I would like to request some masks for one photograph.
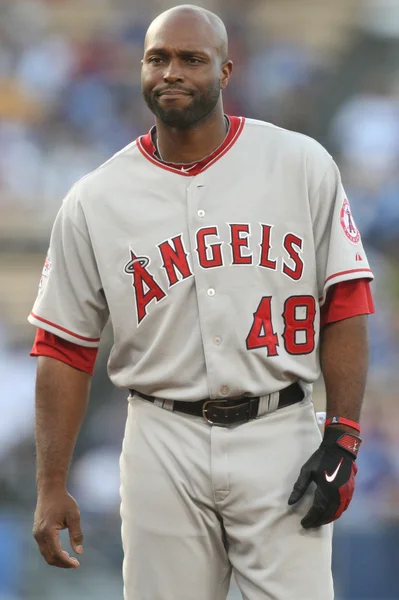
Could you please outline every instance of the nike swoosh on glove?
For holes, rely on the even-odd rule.
[[[311,482],[314,481],[317,485],[312,506],[301,522],[302,526],[306,529],[319,527],[338,519],[348,507],[352,498],[355,486],[355,476],[358,470],[355,462],[361,442],[359,437],[335,427],[326,427],[323,440],[319,448],[302,467],[299,477],[294,486],[293,491],[288,501],[288,505],[293,505],[301,499]]]

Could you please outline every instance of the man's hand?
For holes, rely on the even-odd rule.
[[[37,505],[34,518],[34,523],[33,534],[42,555],[49,565],[64,568],[77,568],[81,565],[76,558],[70,557],[68,553],[62,549],[59,537],[59,531],[68,528],[71,545],[75,553],[82,554],[83,550],[82,546],[83,538],[80,525],[80,514],[78,506],[73,497],[72,498],[64,488],[60,490],[56,489],[49,491],[39,491]]]
[[[303,466],[288,502],[289,505],[293,505],[301,499],[312,480],[317,485],[312,506],[300,523],[305,529],[318,527],[331,522],[339,518],[349,505],[354,491],[355,483],[354,479],[357,472],[355,461],[361,441],[359,437],[334,427],[326,427],[323,440],[319,448]]]

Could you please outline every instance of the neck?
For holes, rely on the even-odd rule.
[[[162,123],[158,118],[156,121],[157,145],[164,162],[181,164],[199,161],[213,152],[217,147],[221,145],[226,136],[226,123],[224,118],[223,107],[220,105],[208,118],[189,129],[182,130],[175,128],[171,128]]]

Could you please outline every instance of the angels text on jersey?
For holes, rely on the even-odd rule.
[[[302,254],[304,239],[292,232],[287,232],[281,241],[272,240],[272,233],[273,225],[265,224],[259,224],[259,242],[256,248],[250,245],[251,233],[249,224],[229,224],[230,235],[229,239],[231,266],[241,265],[256,266],[274,271],[279,271],[294,281],[299,281],[303,275],[304,265]],[[132,277],[132,285],[135,291],[138,324],[147,316],[147,306],[153,301],[157,302],[166,297],[167,292],[151,271],[151,262],[148,256],[136,255],[134,249],[130,247],[130,260],[124,265],[124,272]],[[179,234],[157,245],[162,267],[166,273],[169,289],[180,281],[193,277],[193,270],[190,264],[187,245],[183,239],[183,235]],[[208,226],[198,230],[196,234],[195,258],[202,269],[211,269],[226,266],[226,260],[222,251],[222,246],[225,242],[221,240],[218,226]],[[272,248],[279,245],[279,249],[273,255]]]
[[[226,258],[222,251],[223,243],[217,226],[210,226],[199,229],[196,234],[195,260],[202,269],[213,269],[225,266],[253,266],[281,273],[295,282],[301,280],[305,267],[302,255],[304,239],[293,232],[288,232],[279,240],[272,240],[273,225],[260,223],[258,229],[259,244],[249,244],[252,237],[250,224],[245,223],[229,224],[229,239],[227,244],[230,248],[228,253],[230,262],[226,264]],[[298,295],[287,298],[282,316],[285,326],[282,336],[286,351],[290,354],[307,354],[313,352],[315,345],[315,333],[314,324],[316,312],[316,302],[313,296]],[[148,313],[147,308],[151,302],[159,302],[167,298],[167,291],[155,277],[156,269],[151,270],[151,262],[148,256],[137,256],[134,249],[130,248],[130,259],[124,268],[124,272],[131,277],[135,294],[138,326]],[[178,283],[194,276],[183,234],[179,234],[157,245],[160,264],[166,275],[169,289]],[[255,312],[252,326],[245,341],[247,350],[266,347],[268,356],[278,356],[279,339],[273,328],[272,319],[271,296],[263,296]]]

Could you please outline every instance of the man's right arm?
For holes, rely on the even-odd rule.
[[[38,360],[36,387],[36,423],[37,487],[38,496],[34,522],[34,536],[45,559],[50,565],[66,568],[75,568],[79,566],[78,560],[69,557],[68,553],[63,551],[59,539],[59,531],[68,528],[72,547],[79,555],[82,551],[82,537],[79,510],[75,500],[67,493],[67,477],[76,441],[88,404],[91,379],[91,375],[52,358],[40,356]]]

